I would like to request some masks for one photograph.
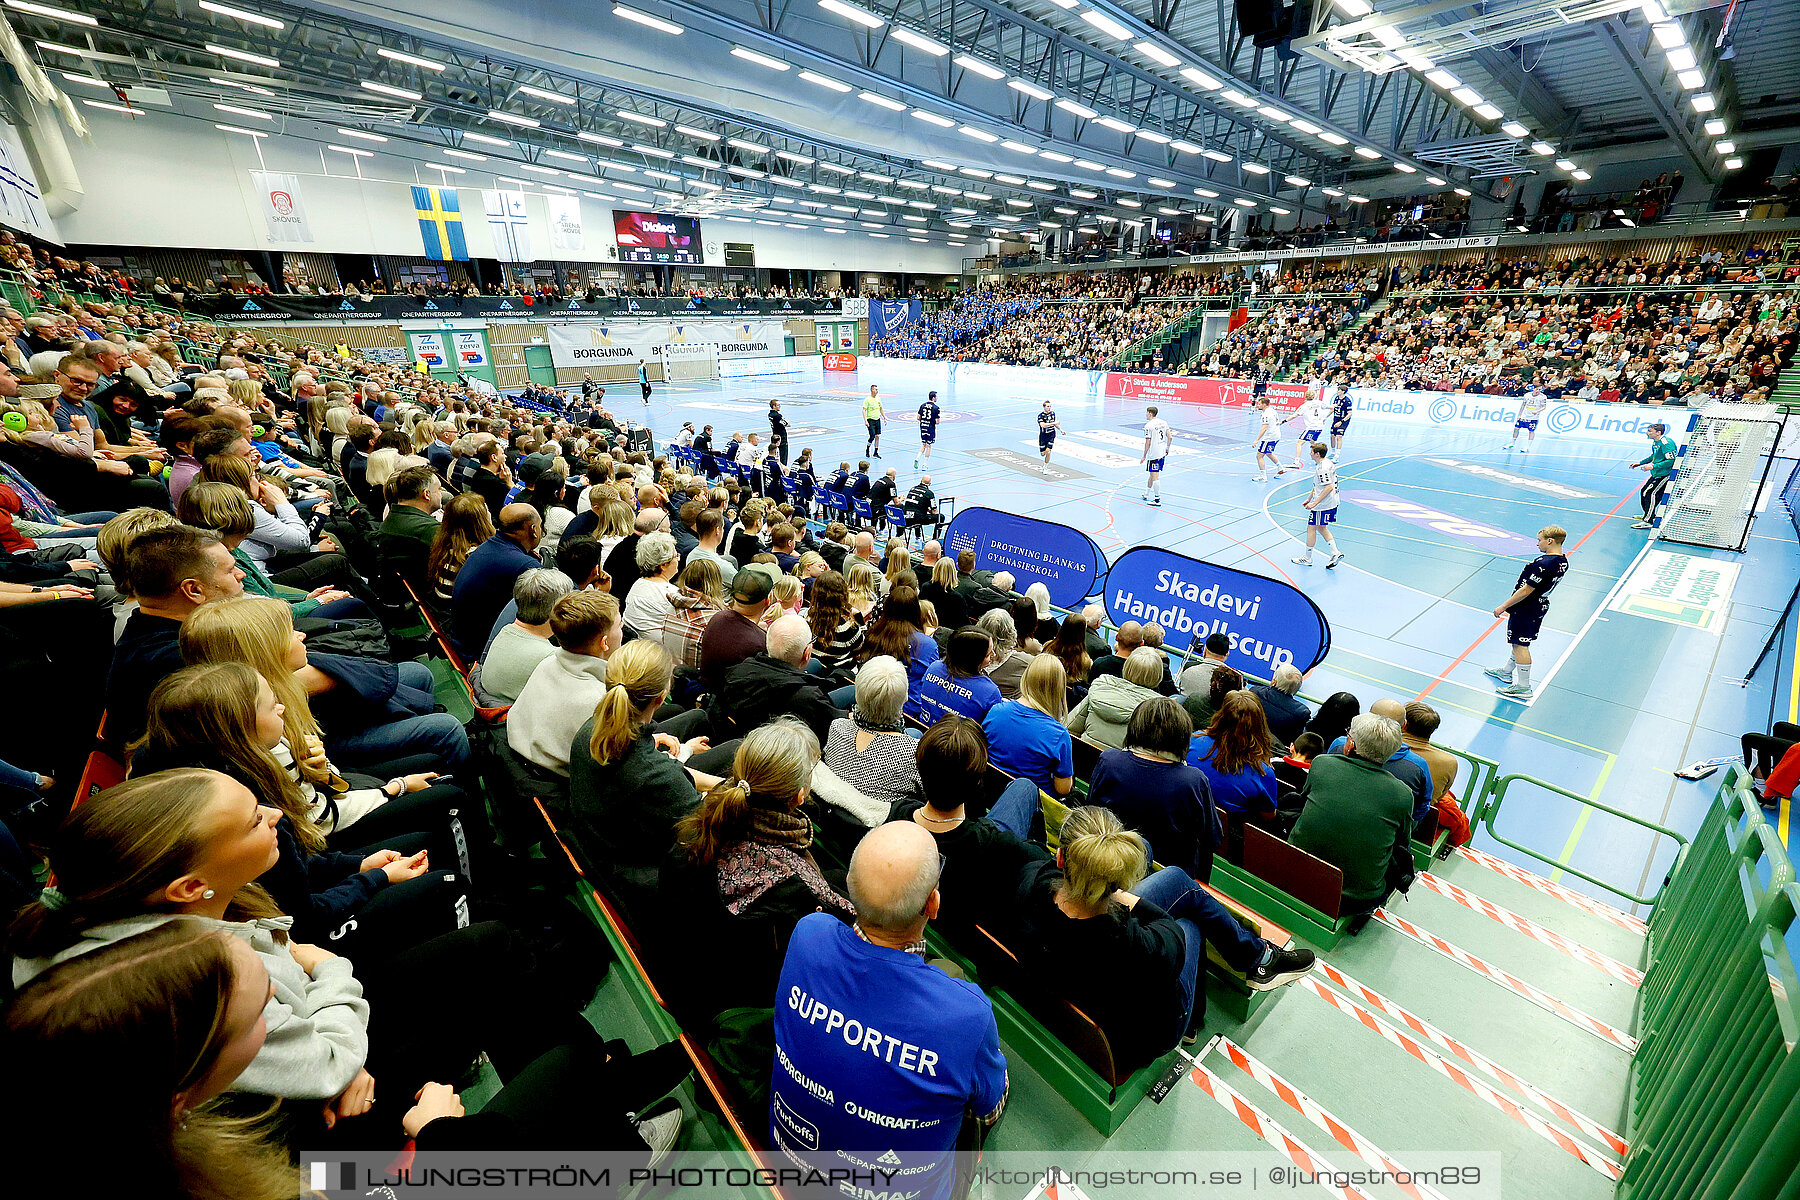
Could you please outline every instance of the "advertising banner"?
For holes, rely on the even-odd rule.
[[[1385,422],[1429,427],[1450,432],[1483,434],[1500,438],[1510,438],[1520,404],[1517,397],[1439,392],[1421,392],[1352,388],[1355,415]],[[1614,442],[1635,446],[1647,446],[1643,431],[1653,423],[1665,423],[1678,442],[1684,440],[1688,410],[1677,407],[1553,400],[1538,420],[1538,442],[1568,438]]]
[[[62,244],[45,205],[29,158],[16,130],[8,123],[0,120],[0,222],[14,229],[21,229],[47,240]]]
[[[384,321],[503,316],[508,319],[546,322],[579,319],[610,319],[641,320],[662,317],[699,320],[712,318],[837,316],[842,302],[835,300],[753,300],[735,301],[682,297],[586,297],[545,301],[532,297],[433,297],[394,295],[363,300],[340,297],[265,295],[250,297],[223,294],[188,297],[184,311],[220,323],[266,324],[305,321]]]
[[[708,340],[718,342],[720,359],[771,357],[784,355],[786,351],[786,335],[784,323],[778,321],[727,323],[714,323],[703,326],[708,332]]]
[[[1105,394],[1108,398],[1141,399],[1147,404],[1182,403],[1215,406],[1247,406],[1251,403],[1252,382],[1245,380],[1228,380],[1166,375],[1141,375],[1112,372],[1106,375]],[[1304,398],[1305,384],[1300,382],[1272,382],[1267,389],[1272,403],[1279,407],[1295,407]]]
[[[408,340],[412,353],[412,361],[416,362],[422,359],[430,370],[447,370],[451,365],[446,355],[443,334],[436,332],[413,332],[408,334]]]
[[[453,335],[458,358],[461,368],[465,370],[488,366],[488,360],[485,339],[481,331],[474,331],[456,331]]]
[[[1073,608],[1095,590],[1106,565],[1104,554],[1086,533],[1061,525],[980,506],[958,510],[949,527],[945,541],[945,554],[952,558],[964,550],[974,551],[976,570],[1009,571],[1015,576],[1015,589],[1022,592],[1033,583],[1044,582],[1053,604]]]
[[[669,327],[662,324],[599,324],[593,325],[555,325],[546,327],[554,365],[560,367],[590,367],[612,363],[633,365],[640,359],[653,361],[660,356],[669,334]]]
[[[919,320],[922,312],[921,300],[871,300],[867,302],[871,337],[883,336],[905,325]]]
[[[698,264],[704,262],[699,222],[693,218],[664,213],[613,210],[614,229],[620,262]]]
[[[826,371],[856,371],[858,366],[857,358],[854,354],[835,352],[828,352],[823,355],[822,369]]]
[[[1227,662],[1242,672],[1268,680],[1275,667],[1291,663],[1304,673],[1324,659],[1330,648],[1330,630],[1324,614],[1303,592],[1286,583],[1146,545],[1127,550],[1111,567],[1105,578],[1104,605],[1114,625],[1130,620],[1161,624],[1170,647],[1185,647],[1216,632],[1224,633],[1233,643]]]
[[[251,171],[252,181],[259,194],[261,208],[268,240],[283,243],[311,243],[313,239],[299,189],[297,175],[286,173]]]
[[[815,327],[816,336],[819,352],[823,354],[832,351],[834,344],[832,331],[833,327],[829,324],[819,322]]]

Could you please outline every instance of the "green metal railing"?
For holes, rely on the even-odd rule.
[[[1800,1055],[1796,1055],[1796,974],[1788,943],[1800,905],[1800,886],[1776,831],[1765,819],[1742,768],[1733,766],[1650,918],[1649,963],[1639,997],[1639,1047],[1631,1067],[1627,1135],[1631,1147],[1617,1194],[1620,1200],[1773,1200],[1800,1194]]]
[[[1574,801],[1580,806],[1617,818],[1677,842],[1677,862],[1681,847],[1687,844],[1688,839],[1676,831],[1557,785],[1522,774],[1509,774],[1493,780],[1485,796],[1481,796],[1478,807],[1467,808],[1472,824],[1480,824],[1495,842],[1566,873],[1573,875],[1635,904],[1654,905],[1667,882],[1660,884],[1647,895],[1639,895],[1565,863],[1543,852],[1510,839],[1496,830],[1496,822],[1509,790],[1515,785],[1527,785]]]

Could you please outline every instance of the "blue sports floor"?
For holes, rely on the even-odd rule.
[[[1164,405],[1177,437],[1158,510],[1142,501],[1141,400],[1055,401],[1063,431],[1052,460],[1078,477],[1052,480],[1035,471],[1037,397],[979,385],[939,389],[943,419],[929,468],[937,494],[1060,522],[1089,532],[1111,558],[1145,542],[1294,583],[1308,592],[1330,619],[1334,646],[1303,688],[1313,698],[1348,689],[1363,699],[1426,697],[1444,717],[1436,740],[1497,760],[1503,772],[1529,775],[1687,834],[1696,825],[1719,781],[1686,782],[1670,773],[1681,764],[1737,752],[1739,733],[1794,718],[1796,638],[1791,629],[1750,686],[1739,686],[1800,575],[1800,547],[1778,499],[1758,521],[1746,553],[1711,552],[1742,567],[1722,623],[1709,632],[1606,609],[1608,597],[1651,543],[1647,532],[1631,529],[1643,474],[1627,467],[1648,448],[1561,439],[1527,455],[1506,452],[1498,438],[1355,420],[1338,456],[1343,499],[1335,532],[1348,559],[1335,570],[1291,564],[1303,538],[1310,471],[1256,483],[1249,444],[1254,420],[1246,410]],[[861,403],[868,387],[852,374],[831,374],[826,384],[746,380],[658,389],[647,409],[625,401],[617,408],[649,421],[661,442],[684,420],[766,435],[767,399],[781,397],[796,448],[812,447],[822,469],[862,455]],[[1642,895],[1654,892],[1674,852],[1672,841],[1527,785],[1509,790],[1498,831],[1553,858]],[[1506,599],[1542,525],[1567,528],[1571,568],[1556,590],[1535,656],[1532,703],[1502,701],[1481,669],[1507,660],[1503,625],[1491,611]],[[902,492],[916,479],[918,387],[882,387],[887,412],[881,468],[898,467]],[[1479,472],[1493,466],[1532,482],[1522,485]],[[1280,453],[1291,463],[1294,449],[1289,426]],[[1015,451],[1018,461],[995,461],[993,450]],[[1593,892],[1572,875],[1560,881]]]

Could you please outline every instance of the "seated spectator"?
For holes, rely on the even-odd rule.
[[[993,643],[992,657],[995,665],[987,672],[1000,691],[1002,699],[1017,700],[1025,671],[1033,657],[1019,649],[1015,623],[1010,615],[1003,609],[995,609],[982,614],[975,624],[988,634]]]
[[[827,913],[808,914],[796,924],[777,983],[774,1030],[777,1058],[793,1068],[773,1073],[770,1144],[791,1159],[823,1170],[840,1161],[837,1153],[882,1144],[909,1171],[935,1163],[931,1173],[907,1174],[907,1187],[931,1195],[948,1194],[956,1167],[951,1153],[966,1115],[987,1127],[1000,1118],[1007,1092],[1006,1066],[990,1001],[978,986],[931,967],[920,952],[927,923],[939,912],[937,844],[918,824],[896,821],[873,830],[860,841],[850,862],[847,886],[857,916],[854,930]],[[896,1039],[892,1060],[821,1031],[839,1018]],[[853,1094],[868,1098],[867,1104],[847,1105],[828,1098]]]
[[[590,717],[606,689],[607,659],[621,646],[624,630],[617,601],[606,592],[578,591],[559,596],[551,609],[550,626],[559,648],[537,665],[506,717],[507,744],[517,753],[538,766],[567,779],[571,749],[581,724]]]
[[[1245,690],[1227,692],[1207,729],[1193,737],[1186,761],[1205,773],[1215,802],[1223,812],[1259,818],[1273,812],[1276,804],[1276,778],[1270,764],[1273,752],[1267,722],[1259,702]]]
[[[1105,622],[1105,610],[1100,604],[1089,604],[1082,611],[1081,615],[1087,626],[1085,645],[1091,662],[1095,662],[1111,654],[1111,648],[1107,642],[1103,630]]]
[[[639,512],[634,521],[630,535],[621,539],[608,554],[604,561],[603,571],[613,580],[612,587],[613,594],[623,598],[622,602],[628,609],[631,589],[642,575],[637,549],[643,538],[657,532],[667,532],[668,518],[666,511],[659,508],[649,508]],[[627,623],[631,624],[629,610],[626,616]],[[679,554],[677,549],[676,563],[679,568]],[[675,546],[671,534],[669,546]]]
[[[1068,796],[1073,786],[1072,740],[1063,722],[1066,717],[1066,684],[1061,662],[1052,655],[1040,654],[1034,658],[1022,677],[1020,698],[999,703],[989,710],[983,722],[993,764],[1012,775],[1032,780],[1039,788],[1058,796]]]
[[[110,733],[125,745],[143,733],[150,694],[162,679],[183,667],[179,636],[184,621],[202,605],[210,601],[242,596],[244,575],[217,533],[174,523],[166,527],[148,530],[131,539],[110,561],[123,569],[121,580],[138,602],[117,644],[106,682],[106,708]]]
[[[812,658],[808,668],[824,677],[833,688],[850,680],[864,637],[862,624],[850,607],[850,599],[844,576],[836,570],[829,570],[814,579],[806,616],[812,636]]]
[[[1404,738],[1386,765],[1388,771],[1408,786],[1414,797],[1414,821],[1423,820],[1433,800],[1431,771],[1424,759],[1405,745]],[[1405,719],[1405,707],[1398,699],[1384,698],[1371,704],[1370,712],[1392,721],[1399,727]],[[1341,737],[1329,746],[1327,753],[1342,753],[1345,739]]]
[[[1092,686],[1070,714],[1066,723],[1070,731],[1102,746],[1115,747],[1124,745],[1127,729],[1136,710],[1147,701],[1159,698],[1154,686],[1161,680],[1164,667],[1163,655],[1148,647],[1140,646],[1130,653],[1122,675],[1104,675],[1096,678]]]
[[[969,620],[967,609],[962,597],[955,592],[957,573],[954,561],[940,557],[931,569],[929,582],[924,583],[919,590],[921,600],[930,602],[935,606],[941,626],[954,630],[963,627]]]
[[[754,729],[739,744],[728,780],[708,790],[694,810],[675,825],[675,849],[661,867],[662,924],[678,937],[679,951],[665,957],[687,961],[674,976],[708,995],[708,1008],[767,1007],[796,923],[810,913],[827,912],[849,925],[855,909],[843,895],[842,874],[821,869],[811,853],[813,822],[800,808],[810,793],[812,769],[819,759],[819,744],[800,721],[779,717]]]
[[[469,802],[452,784],[409,813],[415,820],[387,821],[385,833],[371,826],[341,838],[337,848],[327,848],[327,830],[314,821],[309,805],[270,749],[284,740],[283,712],[267,682],[242,663],[189,667],[163,681],[152,695],[146,737],[133,749],[134,776],[183,767],[216,770],[250,789],[260,805],[276,810],[277,861],[257,879],[280,908],[294,919],[293,936],[302,941],[331,941],[362,954],[390,953],[415,937],[456,929],[458,903],[467,904],[467,884],[456,876],[456,853],[448,826],[450,813]],[[394,796],[431,789],[436,773],[425,773],[390,783]],[[430,849],[439,848],[441,869],[428,869]]]
[[[461,721],[449,713],[437,712],[430,669],[416,661],[397,665],[374,659],[307,651],[304,635],[295,631],[286,604],[260,597],[241,596],[212,602],[196,610],[182,623],[180,644],[185,663],[242,662],[252,667],[270,684],[285,709],[291,746],[303,745],[308,736],[321,737],[331,760],[374,770],[425,755],[433,768],[454,774],[467,764],[470,745]]]
[[[870,659],[859,671],[852,692],[854,704],[848,715],[831,722],[822,761],[837,777],[869,799],[890,805],[918,797],[920,790],[913,739],[906,733],[902,711],[908,695],[904,669],[893,657],[884,655]]]
[[[1413,797],[1409,788],[1384,767],[1402,744],[1399,724],[1370,712],[1353,718],[1343,754],[1324,754],[1313,760],[1301,795],[1302,807],[1289,839],[1292,844],[1338,866],[1343,872],[1343,915],[1368,913],[1381,904],[1390,890],[1390,870],[1401,863],[1410,868]]]
[[[453,497],[443,509],[443,518],[427,556],[426,577],[429,587],[419,591],[420,599],[440,614],[448,614],[451,610],[455,580],[463,565],[476,548],[495,536],[495,528],[485,502],[478,496],[466,492]]]
[[[542,522],[536,510],[527,504],[513,504],[503,507],[495,533],[471,551],[457,573],[451,595],[451,636],[460,655],[470,662],[480,657],[497,617],[510,598],[518,576],[541,565],[535,553],[542,535]]]
[[[1020,877],[1019,900],[1028,929],[1027,964],[1098,1024],[1107,1037],[1117,1069],[1127,1072],[1157,1060],[1181,1042],[1192,1042],[1204,1020],[1204,990],[1198,977],[1208,941],[1229,966],[1243,973],[1251,990],[1270,990],[1304,975],[1314,964],[1311,950],[1282,950],[1249,932],[1226,908],[1180,867],[1168,866],[1148,878],[1148,845],[1108,809],[1088,805],[1071,810],[1063,823],[1055,861],[1028,866]],[[1083,964],[1078,972],[1054,967],[1070,963]]]
[[[645,638],[626,643],[607,660],[607,688],[588,721],[575,734],[569,762],[570,785],[565,811],[555,814],[581,856],[583,868],[616,887],[629,906],[643,903],[655,888],[657,870],[672,840],[674,824],[697,806],[701,792],[722,782],[718,776],[687,764],[698,754],[707,763],[711,740],[703,735],[679,742],[675,735],[653,730],[654,715],[667,699],[673,673],[673,662],[659,644]],[[735,743],[727,743],[720,769],[728,769]]]
[[[1056,631],[1045,644],[1046,651],[1057,656],[1063,664],[1070,689],[1070,704],[1086,694],[1091,661],[1085,647],[1087,628],[1085,619],[1071,614],[1058,623]]]
[[[387,516],[373,538],[376,554],[383,565],[408,583],[423,597],[429,594],[427,560],[441,529],[435,515],[442,505],[443,493],[437,474],[429,467],[414,466],[400,471],[389,482],[387,488],[389,507]]]
[[[276,1097],[297,1145],[317,1145],[330,1129],[333,1144],[397,1147],[403,1133],[391,1118],[369,1118],[376,1077],[411,1098],[445,1068],[459,1070],[484,1050],[503,1081],[512,1079],[552,1046],[599,1042],[576,1008],[560,1002],[581,989],[537,966],[522,940],[495,922],[482,922],[422,941],[391,957],[344,958],[316,945],[276,939],[283,922],[263,894],[246,888],[276,858],[275,810],[260,807],[249,789],[217,772],[184,768],[143,777],[109,789],[76,809],[51,848],[58,888],[16,917],[7,942],[16,986],[40,978],[53,989],[79,977],[77,963],[133,963],[125,950],[108,950],[170,925],[245,944],[255,961],[231,948],[234,966],[253,980],[242,1008],[220,995],[187,1034],[197,1063],[206,1057],[198,1043],[228,1023],[249,1031],[264,1017],[266,1031],[231,1052],[236,1079],[204,1073],[188,1085],[196,1095],[215,1085],[251,1097]],[[178,1131],[176,1103],[185,1106],[191,1093],[156,1096],[157,1129]],[[234,1196],[250,1185],[234,1157],[231,1170],[213,1185]],[[213,1127],[204,1115],[188,1113],[187,1147]],[[111,1079],[133,1062],[155,1063],[168,1056],[127,1054],[107,1069]],[[253,1194],[292,1195],[292,1168],[279,1172],[279,1190]],[[94,1046],[98,1031],[84,1025],[82,1038],[61,1047]],[[372,1042],[367,1033],[372,1013],[388,1032]],[[172,1193],[186,1194],[191,1180],[171,1180]],[[104,1043],[104,1060],[118,1054],[116,1040]],[[133,1022],[132,1035],[142,1046],[143,1025]],[[143,1159],[137,1169],[165,1169]],[[10,1031],[20,1009],[6,1015]],[[178,953],[171,943],[158,958]]]
[[[1244,689],[1244,679],[1234,668],[1220,662],[1206,677],[1206,691],[1196,695],[1191,693],[1184,695],[1182,703],[1197,731],[1208,729],[1216,712],[1229,692]]]
[[[555,601],[574,590],[573,581],[560,571],[536,567],[519,575],[512,586],[517,616],[494,637],[471,679],[479,700],[486,708],[511,706],[538,665],[554,653],[550,620]]]
[[[372,619],[373,615],[361,601],[327,585],[303,593],[290,587],[283,592],[257,561],[242,552],[242,542],[253,527],[252,506],[242,491],[228,484],[198,480],[187,488],[177,506],[181,520],[188,525],[218,533],[244,576],[244,590],[250,594],[280,599],[289,605],[296,620],[311,618],[315,627],[330,628],[333,620]]]
[[[1271,683],[1256,685],[1249,689],[1263,705],[1273,739],[1282,746],[1291,744],[1300,734],[1313,714],[1296,695],[1303,680],[1301,672],[1291,664],[1282,664],[1271,673]]]
[[[949,635],[946,657],[929,665],[918,687],[912,690],[905,708],[906,714],[928,728],[947,714],[954,714],[980,721],[993,706],[1002,700],[999,688],[983,671],[992,663],[993,643],[988,634],[977,626],[966,626]]]
[[[1331,695],[1322,703],[1312,719],[1306,726],[1307,731],[1317,734],[1327,746],[1345,736],[1354,717],[1360,713],[1360,703],[1356,696],[1347,692],[1339,692]]]
[[[727,672],[739,663],[767,649],[767,633],[759,621],[770,606],[773,588],[780,576],[771,564],[748,562],[734,574],[729,605],[709,620],[700,640],[700,675],[707,690],[715,692],[723,685]]]
[[[969,818],[965,805],[971,794],[970,781],[984,778],[988,764],[988,744],[979,721],[951,714],[939,719],[917,744],[916,763],[924,797],[900,801],[892,807],[890,820],[910,820],[924,827],[937,841],[942,857],[940,888],[948,905],[942,923],[953,939],[970,936],[977,921],[994,932],[1008,929],[1019,870],[1029,862],[1049,859],[1047,851],[1029,840],[1033,815],[1040,809],[1037,785],[1026,779],[1013,779],[983,817]]]
[[[1298,811],[1298,795],[1304,786],[1312,761],[1327,750],[1325,744],[1318,734],[1303,732],[1294,740],[1286,755],[1274,762],[1273,767],[1277,776],[1278,806],[1284,816]]]
[[[851,556],[846,559],[845,575],[851,609],[858,619],[866,625],[875,615],[875,607],[882,594],[881,579],[871,564],[856,556]]]
[[[893,584],[880,607],[879,614],[867,627],[862,654],[866,659],[884,655],[892,657],[906,665],[910,689],[918,686],[928,666],[940,658],[936,643],[924,630],[917,589],[908,582]]]
[[[1434,802],[1444,796],[1454,784],[1461,762],[1456,756],[1432,744],[1432,736],[1439,726],[1441,719],[1437,711],[1427,704],[1416,700],[1405,704],[1402,729],[1403,743],[1427,764],[1432,783],[1432,798]]]
[[[1231,640],[1227,634],[1215,632],[1206,638],[1201,659],[1186,666],[1180,674],[1179,688],[1182,695],[1189,698],[1206,697],[1209,693],[1209,681],[1214,670],[1225,663],[1231,650]]]
[[[1099,757],[1088,782],[1087,801],[1107,808],[1149,841],[1151,861],[1180,868],[1203,883],[1210,880],[1213,855],[1222,845],[1223,831],[1206,773],[1186,762],[1192,731],[1184,709],[1169,697],[1152,697],[1133,712],[1120,749],[1107,749]]]
[[[779,618],[768,628],[766,649],[736,664],[725,673],[723,684],[713,695],[707,712],[715,736],[723,738],[743,735],[773,717],[790,715],[803,723],[821,743],[840,714],[827,697],[822,679],[806,670],[811,655],[810,630],[801,618],[791,614]]]
[[[1093,659],[1089,673],[1090,681],[1098,680],[1101,676],[1122,674],[1124,664],[1134,650],[1147,644],[1143,625],[1135,621],[1126,621],[1120,625],[1115,635],[1113,651]],[[1157,647],[1151,647],[1156,650],[1161,664],[1161,676],[1154,690],[1165,696],[1175,694],[1175,685],[1169,669],[1167,658]]]
[[[638,576],[627,593],[623,613],[627,625],[643,637],[655,637],[662,628],[665,618],[675,615],[680,592],[672,581],[680,566],[680,558],[673,536],[660,530],[641,535],[634,551]]]

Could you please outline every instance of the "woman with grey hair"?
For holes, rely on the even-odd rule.
[[[1136,710],[1145,702],[1159,697],[1155,687],[1162,677],[1162,657],[1160,652],[1147,646],[1139,646],[1129,654],[1120,675],[1100,675],[1064,723],[1071,732],[1106,747],[1119,747],[1125,744],[1127,729]]]
[[[989,634],[994,644],[993,659],[996,664],[987,674],[999,688],[1004,699],[1017,699],[1020,693],[1023,674],[1032,657],[1018,648],[1019,637],[1016,625],[1011,615],[1002,607],[985,612],[976,622],[979,627]]]
[[[924,796],[915,760],[916,744],[906,731],[902,711],[908,696],[909,682],[905,666],[892,656],[882,655],[872,658],[860,668],[855,681],[855,703],[849,716],[831,722],[823,759],[833,773],[871,800],[890,804]]]
[[[549,568],[526,570],[515,580],[512,594],[517,607],[517,619],[499,629],[487,649],[473,682],[485,706],[500,707],[514,703],[538,664],[556,651],[551,639],[550,617],[556,601],[574,590],[574,582],[563,572]]]
[[[635,548],[635,560],[641,577],[631,585],[624,609],[625,620],[640,636],[659,636],[664,617],[675,615],[679,590],[670,582],[680,567],[680,557],[673,535],[658,530],[641,535]]]

